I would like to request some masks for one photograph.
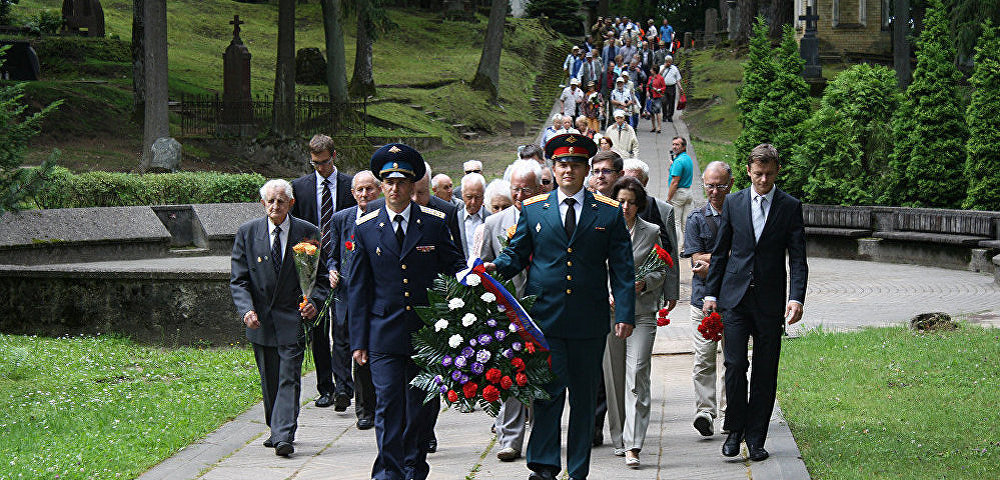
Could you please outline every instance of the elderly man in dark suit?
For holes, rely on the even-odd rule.
[[[311,162],[314,172],[298,178],[291,183],[295,196],[298,200],[291,209],[292,216],[314,223],[320,228],[324,258],[330,259],[333,240],[329,234],[333,213],[356,204],[351,192],[351,176],[338,171],[334,163],[336,153],[332,138],[318,133],[309,142]],[[331,354],[331,314],[312,331],[313,355],[316,367],[317,385],[320,396],[315,400],[316,407],[327,407],[334,405],[336,411],[344,411],[349,406],[353,390],[349,355],[343,348],[339,353],[335,351]],[[338,343],[347,344],[347,333],[345,328],[333,328],[334,345]]]
[[[560,473],[560,422],[568,388],[570,412],[567,446],[567,471],[572,479],[585,479],[589,472],[596,396],[606,338],[611,328],[609,298],[612,294],[615,302],[614,331],[619,338],[628,338],[634,325],[634,263],[629,235],[619,203],[601,195],[595,195],[583,188],[588,169],[588,159],[598,150],[592,140],[580,134],[562,134],[546,144],[546,155],[553,160],[555,177],[559,187],[556,191],[533,197],[523,202],[516,231],[508,246],[495,261],[484,265],[487,270],[495,270],[508,279],[529,267],[525,294],[538,296],[530,312],[549,343],[552,370],[557,379],[546,386],[552,399],[534,401],[535,418],[527,450],[529,480],[552,480]]]
[[[730,457],[739,454],[741,440],[746,439],[751,461],[761,461],[770,456],[764,446],[774,404],[782,328],[785,321],[792,325],[801,319],[808,275],[802,208],[801,202],[774,186],[780,167],[778,152],[769,144],[760,144],[752,150],[747,161],[747,170],[752,186],[729,195],[725,198],[705,290],[703,313],[707,315],[719,307],[722,311],[724,330],[725,381],[727,402],[724,429],[730,432],[722,448],[723,455]],[[754,344],[748,401],[747,390],[747,349],[750,336]],[[786,253],[790,273],[786,274]],[[786,293],[786,275],[790,289]]]
[[[371,171],[381,176],[385,207],[370,211],[356,220],[354,253],[348,271],[348,306],[351,346],[354,358],[360,364],[369,363],[376,392],[375,428],[378,453],[371,473],[375,480],[425,480],[430,472],[426,459],[426,441],[429,436],[431,406],[423,403],[426,393],[408,384],[419,370],[412,359],[411,335],[423,325],[413,307],[428,304],[427,290],[439,274],[453,274],[463,267],[463,257],[452,240],[443,212],[417,204],[412,199],[414,182],[425,175],[424,161],[417,151],[403,144],[393,143],[381,147],[371,158]]]
[[[332,254],[328,261],[328,266],[330,273],[330,287],[335,290],[337,305],[335,311],[337,328],[348,329],[347,287],[350,279],[340,275],[341,270],[346,272],[353,255],[354,231],[355,222],[368,211],[368,205],[380,195],[380,183],[369,170],[363,170],[354,175],[351,192],[358,205],[341,210],[334,214],[331,223],[333,235]],[[374,427],[375,393],[368,365],[360,365],[352,361],[354,368],[354,380],[355,410],[357,418],[357,429],[366,430]],[[348,335],[344,335],[344,344],[335,336],[334,355],[345,355],[350,358],[351,354]]]
[[[236,233],[231,262],[231,292],[237,311],[246,327],[246,336],[252,345],[261,380],[266,423],[272,431],[263,446],[275,449],[276,455],[287,456],[294,452],[293,445],[299,409],[300,379],[304,345],[302,318],[314,318],[317,314],[317,304],[325,299],[329,291],[326,265],[319,261],[316,283],[309,301],[300,307],[302,292],[293,259],[293,246],[305,239],[318,240],[320,235],[317,227],[288,213],[295,203],[291,185],[286,180],[270,180],[259,190],[267,217],[252,220],[242,224]]]

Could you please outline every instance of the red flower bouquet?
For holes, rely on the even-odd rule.
[[[704,318],[697,328],[698,331],[705,339],[713,341],[719,341],[722,339],[723,329],[723,325],[720,314],[717,312],[713,312]]]
[[[667,308],[663,308],[658,311],[657,322],[658,327],[666,326],[670,324],[670,319],[666,317],[669,313],[669,310]]]

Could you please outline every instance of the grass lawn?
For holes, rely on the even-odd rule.
[[[0,335],[0,431],[4,440],[0,444],[0,478],[78,478],[83,479],[132,478],[246,410],[260,399],[259,379],[251,350],[244,345],[212,349],[188,348],[168,349],[138,345],[126,339],[101,337],[48,338]]]
[[[953,332],[916,334],[903,327],[869,329],[851,333],[812,333],[783,343],[778,398],[813,479],[1000,479],[1000,330],[965,325]]]

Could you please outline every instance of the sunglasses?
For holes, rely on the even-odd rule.
[[[477,173],[481,174],[482,170],[466,170],[465,173],[468,174]]]
[[[542,179],[542,184],[544,185],[548,185],[552,183],[552,180],[550,179]]]

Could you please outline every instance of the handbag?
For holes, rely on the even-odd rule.
[[[678,101],[676,109],[679,110],[683,110],[686,106],[686,94],[682,92]]]

